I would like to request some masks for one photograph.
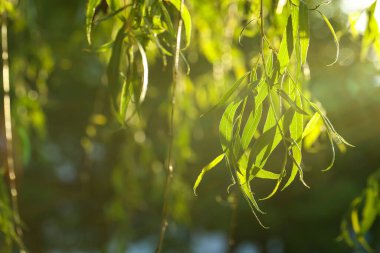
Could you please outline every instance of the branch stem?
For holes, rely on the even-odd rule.
[[[7,14],[4,10],[1,16],[1,47],[2,69],[2,83],[4,95],[3,96],[3,104],[5,133],[6,143],[6,163],[7,173],[9,181],[11,201],[11,207],[13,211],[13,217],[14,229],[18,237],[17,243],[19,244],[21,253],[26,252],[22,243],[23,232],[20,225],[20,220],[18,204],[18,194],[16,180],[15,163],[13,155],[13,146],[12,123],[11,109],[10,90],[10,77],[9,64],[8,41]]]
[[[174,173],[173,151],[174,131],[174,119],[175,107],[176,91],[178,83],[181,81],[180,71],[179,64],[179,60],[181,44],[181,38],[182,32],[183,22],[181,18],[182,9],[184,4],[184,0],[181,0],[179,11],[179,15],[177,32],[176,39],[175,53],[173,69],[173,81],[171,89],[171,104],[169,114],[169,142],[167,164],[167,171],[163,202],[162,217],[161,227],[159,239],[158,244],[156,249],[156,253],[160,253],[162,250],[163,243],[165,236],[166,231],[169,224],[168,218],[169,214],[169,201],[172,184]]]

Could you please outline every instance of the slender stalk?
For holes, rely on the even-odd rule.
[[[228,244],[229,248],[228,249],[228,253],[233,253],[236,245],[236,230],[237,226],[238,210],[238,199],[235,192],[233,192],[231,198],[232,196],[232,199],[230,205],[232,214],[231,215],[230,227]]]
[[[183,22],[180,16],[179,16],[177,32],[176,38],[175,55],[173,69],[173,81],[171,93],[171,106],[169,114],[169,141],[167,167],[167,173],[165,187],[164,192],[161,227],[160,234],[158,244],[156,249],[156,253],[160,253],[161,252],[166,230],[169,224],[168,220],[169,210],[169,200],[174,172],[173,157],[173,151],[174,129],[174,117],[175,107],[176,89],[177,85],[180,81],[179,59],[181,43],[181,38]],[[181,0],[180,8],[179,13],[182,14],[182,8],[184,4],[184,0]]]
[[[10,78],[9,67],[8,44],[7,14],[4,12],[2,13],[1,28],[1,39],[2,61],[2,83],[4,95],[3,98],[4,121],[6,142],[6,165],[8,174],[10,189],[11,201],[11,205],[13,212],[14,216],[13,220],[14,224],[14,229],[16,233],[19,238],[18,242],[21,248],[20,252],[26,252],[22,244],[22,240],[23,232],[20,226],[20,220],[18,204],[18,193],[17,189],[16,180],[15,165],[13,155],[13,147],[12,124],[11,110],[10,93]]]
[[[263,7],[263,0],[260,0],[260,12],[259,16],[260,22],[260,33],[261,37],[260,44],[260,54],[262,61],[264,71],[264,75],[267,76],[266,65],[264,55],[264,43],[265,37],[264,28],[264,24]]]

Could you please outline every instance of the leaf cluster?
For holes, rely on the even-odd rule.
[[[336,132],[333,126],[320,107],[306,96],[303,91],[303,84],[306,80],[303,71],[307,66],[307,56],[310,39],[309,11],[318,11],[331,31],[338,48],[337,37],[329,21],[317,8],[311,9],[302,1],[296,2],[291,0],[280,15],[284,16],[280,20],[286,20],[286,24],[272,38],[265,34],[263,10],[260,14],[258,24],[262,28],[258,35],[261,42],[260,50],[256,65],[236,82],[232,86],[215,107],[228,103],[220,122],[219,129],[220,140],[223,152],[204,168],[194,184],[194,193],[198,187],[205,173],[211,170],[224,159],[231,175],[232,185],[237,184],[256,217],[256,212],[263,213],[258,204],[254,192],[252,182],[256,179],[275,181],[274,187],[270,193],[259,200],[264,200],[273,196],[279,189],[284,190],[293,182],[297,175],[302,183],[308,187],[304,179],[303,150],[303,145],[309,148],[315,143],[325,128],[333,155],[331,163],[326,167],[325,171],[331,168],[335,159],[334,143],[338,144],[351,145]],[[269,167],[268,162],[274,155],[276,150],[282,154],[282,164],[275,168]],[[271,43],[282,34],[278,49]],[[240,87],[240,95],[234,96]]]
[[[369,252],[374,252],[368,241],[368,235],[375,222],[380,216],[380,170],[377,170],[368,178],[367,185],[360,196],[356,197],[351,203],[347,217],[344,218],[341,223],[341,234],[338,239],[343,241],[349,246],[358,248],[362,247]]]
[[[166,58],[173,55],[176,37],[175,26],[173,21],[176,13],[180,12],[184,24],[185,32],[186,47],[189,45],[191,36],[191,18],[188,10],[186,6],[181,6],[181,0],[159,1],[124,1],[123,5],[121,1],[109,0],[105,1],[95,0],[89,0],[87,5],[86,18],[86,30],[88,43],[91,44],[91,34],[93,26],[110,19],[113,23],[112,27],[118,27],[115,35],[111,41],[99,47],[103,51],[111,48],[111,54],[108,62],[107,75],[109,88],[117,118],[123,124],[138,111],[138,107],[145,99],[148,87],[148,75],[149,69],[148,62],[147,49],[151,50],[157,50],[161,56],[165,66],[166,64]],[[102,4],[106,6],[106,14],[100,17],[97,10]],[[127,111],[129,104],[133,108],[131,114]]]

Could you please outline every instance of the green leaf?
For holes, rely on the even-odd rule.
[[[129,89],[129,84],[130,84],[127,79],[123,83],[123,84],[120,96],[120,101],[118,114],[119,118],[119,120],[121,123],[125,122],[126,114],[129,102],[130,102]]]
[[[362,233],[366,233],[372,226],[378,214],[378,211],[376,206],[378,195],[377,189],[368,188],[369,189],[366,189],[365,201],[366,199],[365,204],[363,208],[362,216],[361,229]]]
[[[244,81],[246,78],[251,72],[250,71],[246,73],[240,78],[240,79],[235,82],[232,86],[223,96],[218,102],[216,105],[215,105],[204,114],[202,116],[210,112],[216,108],[224,104],[231,96],[239,87]]]
[[[148,86],[148,63],[146,54],[144,49],[138,41],[137,42],[137,43],[140,53],[142,59],[143,71],[143,75],[142,86],[139,101],[141,103],[144,101],[146,94]]]
[[[354,208],[351,213],[351,221],[352,227],[356,235],[360,234],[361,230],[360,232],[360,225],[358,212],[357,208]]]
[[[246,179],[245,171],[242,172],[244,173],[237,173],[238,177],[237,177],[240,187],[240,188],[247,200],[252,209],[253,213],[255,213],[254,210],[256,210],[263,214],[266,213],[262,211],[258,205],[254,197],[249,183]],[[259,218],[256,215],[257,219]]]
[[[93,49],[92,50],[97,53],[100,53],[105,52],[112,48],[114,44],[114,41],[110,41],[110,42],[105,43]]]
[[[270,53],[266,60],[266,65],[265,67],[267,76],[272,77],[272,75],[274,71],[274,64],[273,53]]]
[[[291,16],[288,17],[287,25],[283,34],[282,40],[281,41],[279,50],[278,54],[278,58],[280,65],[280,74],[283,74],[290,60],[293,49],[292,22]]]
[[[226,151],[230,145],[233,135],[233,127],[236,110],[237,110],[242,101],[241,100],[237,102],[232,102],[226,109],[224,113],[220,122],[219,129],[220,140],[223,151],[223,152],[227,152]]]
[[[290,106],[297,112],[305,115],[309,115],[309,114],[299,107],[288,95],[285,91],[281,89],[277,89],[278,94],[287,101]]]
[[[132,6],[132,4],[128,4],[124,6],[123,6],[107,15],[100,18],[95,21],[94,24],[96,25],[107,20],[112,18],[127,8]]]
[[[295,112],[294,116],[291,121],[289,129],[290,137],[293,141],[291,148],[290,146],[291,156],[293,163],[290,176],[287,181],[282,190],[286,189],[294,180],[296,176],[299,172],[300,180],[307,188],[309,186],[304,182],[303,177],[303,172],[301,167],[302,157],[302,153],[301,149],[303,129],[303,114]],[[296,105],[302,109],[302,102],[301,97],[298,90],[294,90],[293,96],[295,100]]]
[[[204,175],[204,174],[212,169],[222,161],[225,156],[224,152],[223,154],[222,154],[218,156],[212,161],[202,169],[201,173],[199,174],[193,187],[195,197],[197,195],[196,191],[200,183],[201,182]]]
[[[263,103],[263,102],[266,98],[268,95],[268,84],[264,81],[266,80],[262,79],[255,89],[254,92],[255,95],[256,93],[255,100],[255,106],[257,106]]]
[[[321,12],[317,10],[316,10],[321,16],[323,20],[324,20],[330,31],[334,39],[334,42],[336,46],[336,54],[335,58],[333,62],[327,65],[328,66],[330,66],[336,63],[338,59],[339,55],[339,48],[340,50],[339,42],[338,38],[333,27],[327,17]]]
[[[300,69],[301,67],[301,57],[299,31],[299,6],[298,6],[291,4],[291,14],[293,33],[292,31],[294,48],[295,52],[297,61],[297,69]]]
[[[320,125],[317,123],[321,121],[321,117],[319,113],[317,112],[316,111],[308,122],[303,132],[302,137],[303,138],[313,132],[316,127]]]
[[[323,120],[318,112],[315,112],[311,119],[308,122],[303,132],[303,133],[302,137],[304,141],[303,142],[305,149],[311,149],[312,146],[316,141],[320,135],[323,124]]]
[[[186,40],[186,44],[185,48],[187,48],[189,46],[191,38],[191,31],[192,27],[191,16],[185,4],[184,3],[183,5],[181,0],[166,0],[169,2],[179,11],[181,11],[181,17],[183,21],[185,29]]]
[[[349,246],[353,247],[354,245],[354,243],[351,238],[350,233],[350,229],[348,227],[348,223],[345,219],[341,224],[341,234],[339,238],[337,239],[344,240]]]
[[[262,104],[259,104],[256,108],[256,104],[255,107],[254,111],[250,114],[248,119],[243,130],[242,137],[242,146],[244,150],[246,150],[251,142],[256,131],[261,118],[262,112]]]
[[[120,7],[121,9],[121,4],[123,3],[119,0],[106,0],[107,4],[111,11],[115,11],[119,9]]]
[[[87,1],[86,14],[86,34],[88,43],[91,45],[91,33],[96,7],[100,4],[100,0],[89,0]]]
[[[113,45],[112,52],[108,65],[107,71],[108,83],[110,87],[110,88],[113,92],[117,91],[119,87],[120,77],[120,62],[122,51],[123,45],[123,41],[125,37],[124,28],[125,30],[125,25],[123,25],[119,30],[116,36],[116,38]]]
[[[265,197],[264,197],[259,200],[266,200],[272,197],[278,190],[281,183],[283,177],[286,172],[287,156],[288,158],[287,151],[286,149],[285,151],[284,158],[281,170],[281,174],[279,176],[277,180],[277,182],[271,193]]]
[[[332,153],[332,156],[330,164],[324,169],[321,171],[325,172],[331,169],[333,166],[335,162],[335,155],[336,157],[334,144],[331,134],[331,133],[328,129],[327,133],[331,149]]]
[[[254,111],[250,114],[248,119],[243,130],[242,137],[241,142],[242,140],[242,147],[245,151],[248,147],[248,146],[252,140],[262,116],[262,104],[265,98],[267,97],[268,93],[267,84],[263,81],[258,84],[258,85],[255,90],[256,90],[257,94],[254,99]]]
[[[277,173],[272,172],[267,170],[261,169],[255,174],[255,177],[263,179],[270,179],[275,180],[279,179],[280,175]]]
[[[309,23],[309,10],[306,4],[302,1],[300,1],[299,12],[299,32],[300,48],[301,60],[301,64],[305,64],[307,57],[308,50],[310,38]]]
[[[244,182],[246,183],[240,183],[240,188],[242,192],[244,197],[248,203],[251,210],[257,220],[262,227],[267,229],[269,227],[264,226],[260,220],[256,213],[256,211],[258,211],[263,214],[265,213],[259,208],[259,207],[252,193],[248,183]]]
[[[282,139],[282,136],[278,126],[276,124],[273,113],[271,116],[269,111],[266,122],[270,121],[274,121],[274,125],[269,129],[264,132],[254,143],[250,152],[249,157],[248,169],[249,173],[247,176],[251,179],[250,172],[253,176],[254,173],[250,171],[254,171],[256,167],[262,169],[270,155],[278,145]],[[279,125],[282,125],[283,118],[279,121]]]
[[[159,1],[160,6],[162,11],[165,22],[168,28],[169,33],[174,37],[175,37],[175,33],[173,24],[169,13],[167,9],[163,3],[162,1]]]

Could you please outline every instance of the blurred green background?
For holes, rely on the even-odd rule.
[[[166,68],[157,57],[150,56],[149,90],[139,116],[133,118],[126,128],[120,127],[111,110],[106,87],[106,62],[87,45],[85,30],[85,2],[73,0],[59,1],[30,0],[18,2],[19,15],[9,20],[9,49],[13,89],[12,98],[18,179],[20,215],[25,225],[24,241],[30,252],[154,252],[160,228],[167,145],[169,90],[171,82],[171,60]],[[216,45],[202,45],[206,40],[196,40],[186,52],[191,66],[190,74],[179,88],[175,138],[175,171],[168,232],[164,245],[164,252],[223,252],[227,250],[229,234],[233,233],[236,241],[235,252],[304,253],[355,252],[336,240],[340,232],[340,223],[352,200],[365,187],[367,176],[380,167],[380,79],[379,62],[370,58],[360,61],[360,43],[347,33],[340,33],[341,53],[338,63],[326,68],[336,51],[330,32],[319,16],[312,14],[311,19],[311,41],[308,59],[311,76],[308,86],[312,95],[321,102],[334,126],[356,148],[348,148],[345,153],[338,152],[334,168],[325,174],[320,171],[328,164],[332,153],[323,141],[317,153],[307,155],[305,165],[305,179],[312,188],[307,190],[299,181],[260,205],[268,213],[261,218],[271,228],[266,230],[259,226],[239,193],[235,229],[231,229],[232,212],[226,189],[230,182],[228,171],[222,164],[205,176],[196,198],[193,194],[192,186],[201,168],[221,152],[218,138],[218,126],[222,108],[199,117],[211,107],[233,82],[233,76],[217,77],[221,67],[210,59],[221,56]],[[242,55],[253,55],[258,43],[252,38],[244,38],[242,47],[231,37],[223,43],[233,43],[234,57],[229,70],[239,75]],[[331,19],[336,31],[347,31],[347,16],[338,0],[321,10]],[[233,1],[223,1],[224,10],[231,14],[233,33],[239,33],[245,21],[234,15]],[[205,3],[202,8],[192,10],[194,23],[199,16],[218,11],[212,9],[212,3]],[[378,225],[368,239],[380,253],[380,230]],[[230,27],[222,24],[210,31],[204,30],[193,36],[217,36],[218,29]],[[95,31],[99,35],[111,28],[106,24]],[[266,193],[269,188],[259,182],[257,191]],[[208,47],[215,48],[215,56],[209,51]],[[4,154],[4,139],[0,147]],[[200,6],[198,1],[194,1],[194,6]]]

